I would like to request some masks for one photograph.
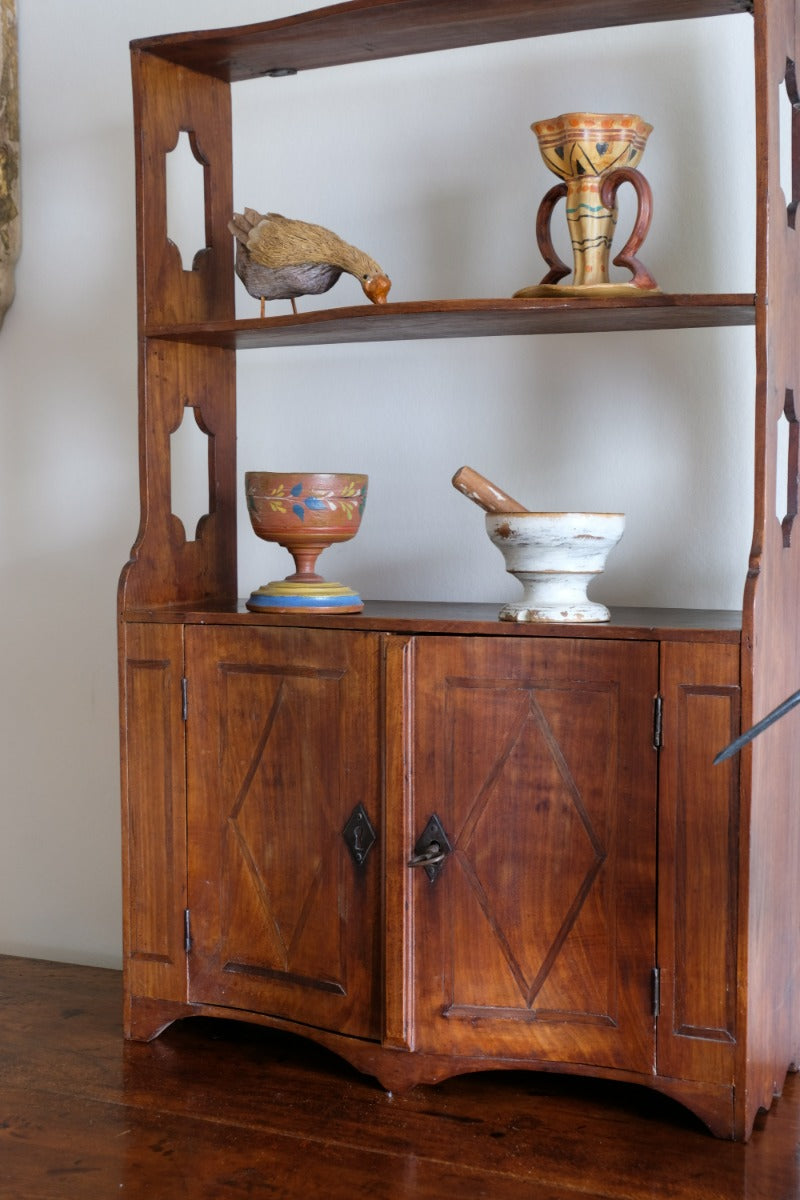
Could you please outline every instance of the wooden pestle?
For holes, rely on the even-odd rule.
[[[524,506],[470,467],[464,466],[455,473],[452,479],[452,485],[488,513],[523,513],[527,511]]]

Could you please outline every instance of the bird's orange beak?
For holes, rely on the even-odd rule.
[[[391,287],[391,281],[386,275],[379,275],[368,278],[363,284],[363,289],[369,300],[376,304],[385,304],[388,293]]]

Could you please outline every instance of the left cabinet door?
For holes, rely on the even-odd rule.
[[[192,627],[186,636],[189,885],[192,949],[189,958],[189,1000],[262,1013],[366,1038],[380,1037],[380,848],[379,640],[373,635],[350,631],[256,628]],[[371,838],[367,818],[376,841],[364,856]]]

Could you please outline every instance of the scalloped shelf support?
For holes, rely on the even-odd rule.
[[[187,541],[197,540],[200,523],[210,510],[210,493],[209,489],[211,444],[209,436],[202,427],[197,408],[186,405],[180,425],[170,435],[171,512],[183,523]]]
[[[796,66],[794,61],[787,58],[784,77],[779,88],[779,150],[780,182],[787,204],[787,220],[790,227],[795,228],[797,208],[800,201],[800,95],[798,88]]]
[[[197,147],[193,131],[182,130],[179,134],[176,144],[165,156],[166,183],[167,235],[178,251],[184,271],[192,271],[197,265],[198,255],[204,252],[207,247],[205,191],[205,162]]]
[[[800,489],[800,426],[796,412],[794,392],[790,389],[786,389],[784,407],[778,420],[777,441],[776,498],[776,515],[782,529],[784,548],[790,547],[794,522],[798,512],[798,496]]]

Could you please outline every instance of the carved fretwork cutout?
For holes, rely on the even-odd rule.
[[[187,405],[181,423],[171,435],[170,444],[171,488],[171,512],[182,521],[188,541],[196,540],[200,522],[210,511],[209,491],[210,453],[211,444],[207,433],[203,428],[196,409]]]
[[[166,156],[167,237],[178,249],[184,270],[191,271],[197,266],[197,256],[207,248],[205,189],[205,162],[197,147],[194,132],[181,131],[175,146]]]
[[[800,425],[796,414],[794,392],[790,389],[786,390],[784,407],[778,422],[777,441],[776,502],[776,514],[782,528],[784,548],[790,546],[793,526],[798,510],[798,505],[800,458]]]
[[[795,228],[797,208],[800,201],[800,95],[798,91],[796,68],[794,61],[787,59],[784,78],[779,89],[779,155],[780,181],[787,203],[787,220],[790,227]]]

